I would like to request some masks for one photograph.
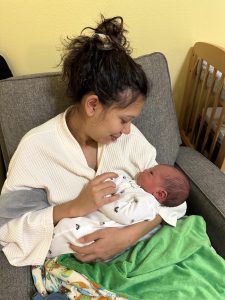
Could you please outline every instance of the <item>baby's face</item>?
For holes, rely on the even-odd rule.
[[[157,165],[157,166],[147,169],[142,172],[138,173],[137,176],[136,180],[137,184],[141,187],[147,192],[151,193],[152,194],[159,188],[162,186],[162,180],[161,178],[162,170],[161,166]]]

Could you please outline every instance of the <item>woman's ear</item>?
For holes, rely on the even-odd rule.
[[[90,117],[94,115],[96,111],[99,107],[101,103],[100,102],[98,96],[94,94],[89,94],[84,97],[84,104],[85,110],[88,116]]]

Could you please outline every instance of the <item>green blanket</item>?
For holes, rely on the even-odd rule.
[[[211,248],[209,239],[206,233],[205,223],[202,217],[196,216],[191,216],[178,221],[176,229],[166,225],[162,229],[149,240],[142,241],[118,257],[109,262],[102,262],[91,264],[80,263],[71,255],[63,255],[59,257],[57,262],[69,269],[73,269],[85,275],[90,279],[100,284],[106,289],[126,295],[129,299],[136,300],[169,300],[174,299],[178,300],[202,299],[214,300],[225,299],[225,260],[218,255]]]

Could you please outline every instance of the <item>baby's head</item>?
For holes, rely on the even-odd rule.
[[[162,205],[172,207],[177,206],[181,204],[188,198],[189,192],[189,184],[188,180],[184,174],[180,171],[174,167],[169,165],[164,164],[160,164],[152,168],[144,170],[144,171],[137,174],[137,184],[141,187],[147,192],[151,193]]]

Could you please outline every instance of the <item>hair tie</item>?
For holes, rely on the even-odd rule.
[[[94,38],[98,38],[96,39],[102,43],[98,45],[98,49],[99,48],[103,50],[111,50],[115,47],[113,47],[113,43],[112,39],[108,35],[101,33],[95,33],[94,36]]]

